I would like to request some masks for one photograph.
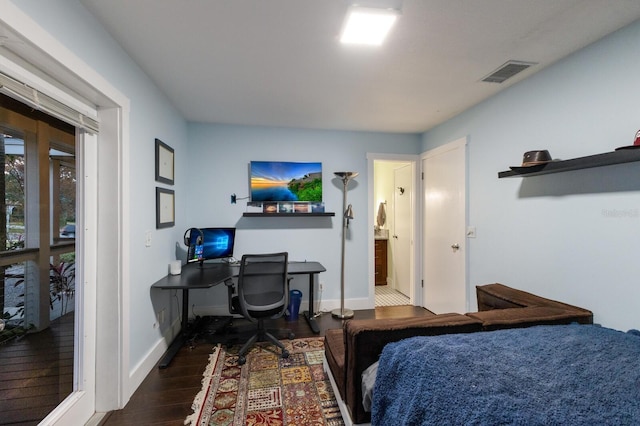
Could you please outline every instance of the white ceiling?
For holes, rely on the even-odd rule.
[[[81,0],[129,54],[166,94],[188,121],[325,129],[397,132],[423,132],[581,48],[640,18],[640,0],[363,0],[359,3],[390,1],[401,4],[402,14],[386,43],[380,48],[346,46],[338,43],[337,38],[349,0]],[[483,78],[509,60],[529,61],[539,63],[503,84],[480,82]]]

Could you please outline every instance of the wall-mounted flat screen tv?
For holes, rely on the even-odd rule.
[[[285,162],[263,161],[250,161],[250,193],[252,202],[285,201],[322,201],[322,162]]]

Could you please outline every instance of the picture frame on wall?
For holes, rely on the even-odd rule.
[[[160,187],[156,187],[156,229],[171,227],[175,226],[175,192],[172,190]]]
[[[175,162],[174,155],[174,149],[157,138],[155,140],[155,177],[156,181],[167,184],[172,185],[174,184],[174,166]]]

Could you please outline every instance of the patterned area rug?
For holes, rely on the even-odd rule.
[[[344,425],[329,379],[323,369],[323,337],[308,338],[282,341],[290,353],[289,358],[283,359],[274,352],[276,348],[268,343],[259,343],[248,353],[246,364],[240,367],[237,363],[238,345],[226,350],[219,345],[215,347],[203,376],[203,386],[193,403],[194,413],[185,420],[185,425],[202,426],[250,425],[255,426],[269,425],[288,426],[322,425],[333,426]]]

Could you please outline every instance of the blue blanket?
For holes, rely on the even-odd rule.
[[[498,331],[412,338],[386,345],[381,356],[373,394],[372,425],[636,425],[640,425],[640,337],[637,332],[625,333],[597,326],[573,324],[565,326],[557,325]]]

